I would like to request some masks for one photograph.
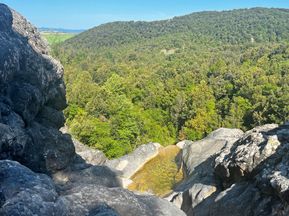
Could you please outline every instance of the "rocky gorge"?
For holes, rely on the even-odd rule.
[[[261,126],[246,132],[236,129],[219,128],[200,141],[183,141],[177,145],[182,149],[178,156],[185,174],[185,179],[173,189],[172,193],[163,200],[153,195],[134,192],[124,189],[132,182],[131,177],[150,160],[157,156],[162,147],[156,143],[142,145],[130,154],[114,160],[108,160],[102,152],[88,147],[75,140],[61,128],[65,121],[62,111],[66,107],[65,86],[62,78],[63,69],[60,63],[49,55],[49,48],[36,29],[25,18],[5,5],[0,4],[0,194],[0,216],[29,215],[103,215],[175,215],[229,215],[288,215],[289,168],[289,124],[280,126],[273,124]]]

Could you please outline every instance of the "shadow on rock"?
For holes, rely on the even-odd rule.
[[[20,15],[1,3],[0,8],[0,85],[0,128],[3,133],[0,137],[0,159],[10,159],[18,161],[37,172],[51,173],[64,168],[69,164],[74,156],[74,147],[70,137],[64,135],[58,131],[59,127],[64,124],[64,117],[62,111],[66,106],[65,91],[65,86],[62,79],[63,73],[63,69],[59,62],[58,62],[48,55],[48,49],[47,44],[43,42],[37,30]]]

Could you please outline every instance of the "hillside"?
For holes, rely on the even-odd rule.
[[[88,147],[72,137],[64,126],[65,120],[63,111],[67,105],[62,65],[49,54],[49,48],[35,27],[17,12],[0,3],[0,195],[0,216],[7,216],[105,216],[209,216],[289,216],[289,154],[288,91],[289,46],[284,43],[235,46],[221,46],[217,44],[191,44],[182,50],[159,48],[169,42],[168,38],[111,49],[96,50],[84,56],[82,52],[64,54],[61,49],[55,51],[65,64],[69,107],[65,112],[68,118],[67,123],[74,134],[94,147],[103,148],[111,158],[130,150],[129,154],[110,160],[101,151]],[[146,140],[165,139],[168,131],[174,131],[178,139],[205,137],[196,141],[186,140],[164,148],[157,143],[138,144]],[[267,121],[286,122],[282,125],[272,124],[261,125],[245,132],[239,129],[219,128],[213,131],[219,124],[239,125],[243,128],[252,127]],[[159,44],[153,50],[150,45],[155,44]]]
[[[162,36],[172,35],[178,33],[184,34],[192,37],[207,38],[225,43],[236,44],[252,42],[276,42],[289,39],[289,10],[283,9],[252,8],[254,9],[246,9],[218,12],[203,12],[193,13],[189,15],[177,17],[168,20],[151,22],[115,22],[102,25],[91,29],[83,33],[64,44],[65,47],[72,47],[76,45],[82,49],[92,49],[104,46],[113,47],[113,46],[152,39]]]
[[[117,22],[100,26],[80,34],[55,47],[54,54],[64,64],[69,106],[66,112],[67,122],[72,134],[86,144],[102,150],[110,158],[121,156],[132,151],[140,144],[151,142],[158,142],[165,146],[184,139],[197,140],[219,127],[250,129],[255,126],[267,123],[283,123],[288,117],[289,112],[288,97],[289,93],[288,80],[289,48],[287,44],[289,24],[289,10],[279,9],[255,8],[220,12],[201,12],[165,21],[149,22]]]

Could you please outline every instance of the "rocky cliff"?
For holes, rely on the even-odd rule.
[[[59,62],[55,60],[48,55],[48,49],[46,43],[42,41],[37,30],[22,17],[14,11],[9,9],[5,5],[1,5],[0,8],[0,112],[0,159],[10,159],[18,161],[35,171],[49,173],[66,167],[70,162],[74,153],[74,148],[69,136],[61,134],[58,130],[64,122],[62,111],[66,106],[65,93],[65,87],[62,79],[63,69]]]
[[[5,5],[0,4],[0,215],[6,216],[17,215],[37,215],[46,216],[55,215],[59,216],[72,215],[185,215],[182,211],[167,201],[151,196],[138,195],[121,188],[117,171],[104,166],[106,159],[101,152],[88,150],[80,144],[74,143],[70,136],[59,131],[64,122],[62,111],[66,106],[65,93],[65,87],[62,79],[63,71],[61,64],[49,56],[47,44],[41,38],[36,29],[23,17]],[[79,153],[75,153],[75,146]]]

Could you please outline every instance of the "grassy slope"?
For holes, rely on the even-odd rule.
[[[52,32],[42,32],[41,35],[47,40],[50,45],[53,45],[61,43],[75,36],[77,34],[69,33],[62,33],[54,32],[56,33]]]

